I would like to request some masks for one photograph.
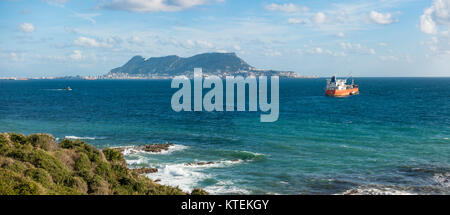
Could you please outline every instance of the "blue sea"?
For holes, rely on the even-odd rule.
[[[171,98],[176,89],[170,89],[170,80],[97,80],[93,81],[71,80],[56,80],[0,81],[0,132],[37,133],[49,133],[61,140],[65,138],[80,139],[101,149],[107,147],[122,147],[128,149],[133,146],[169,142],[175,144],[165,153],[151,153],[135,150],[124,150],[129,168],[150,167],[158,168],[159,172],[147,176],[164,184],[178,186],[184,190],[201,187],[213,194],[342,194],[346,193],[375,194],[450,194],[450,78],[356,78],[355,82],[360,85],[361,95],[343,98],[324,97],[325,79],[314,79],[280,80],[280,119],[273,123],[260,123],[260,112],[174,112],[171,108]],[[215,162],[207,165],[185,165],[193,162]],[[71,86],[72,91],[57,90]]]

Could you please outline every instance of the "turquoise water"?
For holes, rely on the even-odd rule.
[[[352,190],[375,193],[399,193],[450,194],[450,78],[357,78],[356,82],[360,85],[361,95],[344,98],[332,98],[324,96],[325,79],[280,80],[280,117],[276,123],[259,123],[260,113],[250,112],[189,112],[177,113],[172,111],[170,104],[171,96],[176,91],[170,88],[170,81],[64,81],[56,80],[0,81],[0,132],[49,133],[58,138],[79,138],[99,148],[110,147],[127,147],[137,145],[168,142],[177,144],[166,153],[154,154],[141,152],[127,153],[126,158],[131,168],[144,167],[157,167],[159,172],[147,176],[164,184],[179,186],[185,190],[201,187],[215,194],[338,194]],[[187,162],[212,161],[216,163],[204,166],[185,166]],[[56,90],[70,85],[74,91]]]

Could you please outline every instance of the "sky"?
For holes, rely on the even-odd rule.
[[[173,55],[187,57],[206,52],[234,52],[252,66],[262,69],[293,71],[301,75],[331,76],[331,75],[369,77],[450,76],[450,0],[375,0],[371,1],[305,0],[262,0],[94,0],[0,0],[0,77],[27,77],[84,75],[102,75],[124,64],[133,56],[140,55],[146,58]]]

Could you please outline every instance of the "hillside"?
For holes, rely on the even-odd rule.
[[[64,140],[59,143],[49,134],[35,134],[27,136],[16,134],[0,133],[0,195],[79,195],[90,194],[113,195],[182,195],[187,194],[176,188],[160,185],[143,176],[127,168],[125,161],[121,153],[114,149],[99,150],[89,144],[79,141]]]
[[[122,77],[126,76],[135,77],[170,77],[182,75],[192,76],[194,68],[202,68],[204,74],[223,76],[228,75],[241,75],[245,76],[252,75],[266,75],[295,76],[295,73],[291,72],[282,72],[270,70],[258,70],[248,64],[234,53],[205,53],[186,58],[183,58],[175,55],[163,57],[154,57],[146,60],[141,56],[136,56],[131,59],[123,66],[111,70],[105,77]]]

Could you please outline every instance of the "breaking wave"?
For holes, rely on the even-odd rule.
[[[65,136],[65,139],[80,140],[94,140],[105,139],[107,138],[101,137],[86,137],[70,136]]]
[[[210,168],[222,168],[237,164],[243,163],[243,160],[237,160],[231,161],[227,160],[223,160],[208,164],[194,165],[184,164],[167,164],[160,167],[156,173],[148,174],[146,176],[155,181],[161,184],[171,186],[176,186],[186,192],[192,191],[192,189],[196,188],[201,181],[213,178],[215,177],[211,174],[207,173],[203,170]],[[229,189],[227,188],[219,188],[220,184],[213,186],[204,189],[213,193],[217,192],[221,189]]]
[[[163,150],[160,152],[149,152],[139,149],[134,146],[130,146],[116,147],[117,148],[123,149],[123,152],[122,152],[125,156],[127,155],[140,154],[138,153],[147,154],[170,154],[176,151],[181,151],[189,148],[189,147],[184,145],[180,145],[174,144],[176,145],[169,146],[168,150]]]
[[[361,186],[357,188],[351,189],[340,194],[342,195],[417,195],[417,194],[407,190],[400,187],[393,187],[377,185],[373,185],[369,186]]]

